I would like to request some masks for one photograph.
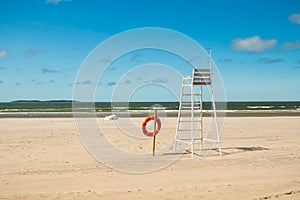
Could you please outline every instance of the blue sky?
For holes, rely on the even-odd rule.
[[[162,27],[178,31],[191,37],[205,47],[213,47],[213,58],[222,75],[227,94],[227,99],[231,101],[300,100],[300,1],[292,0],[247,0],[243,1],[231,0],[216,0],[208,1],[192,0],[188,1],[180,0],[123,1],[83,0],[1,0],[0,8],[0,101],[8,101],[20,99],[71,99],[76,74],[82,62],[92,49],[106,39],[125,30],[142,27]],[[104,101],[108,100],[99,95],[95,100]],[[113,89],[113,84],[107,83],[107,90]],[[169,98],[160,99],[158,94],[157,100],[165,100]]]

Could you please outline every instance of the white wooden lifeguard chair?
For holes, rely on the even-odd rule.
[[[191,76],[184,76],[182,80],[179,109],[178,115],[177,122],[176,134],[174,144],[174,151],[176,152],[177,143],[183,143],[191,145],[191,157],[194,158],[194,148],[195,144],[200,144],[200,151],[203,150],[204,142],[209,142],[217,144],[219,147],[219,153],[222,157],[222,151],[220,139],[220,134],[217,119],[216,105],[215,104],[212,83],[212,55],[210,50],[209,64],[209,68],[194,68]],[[212,112],[213,122],[215,126],[216,137],[213,139],[205,138],[203,134],[203,86],[207,86],[210,92],[212,107],[213,111]]]

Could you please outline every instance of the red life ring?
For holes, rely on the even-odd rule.
[[[143,133],[147,136],[152,137],[154,133],[152,132],[148,132],[146,128],[147,123],[152,120],[154,120],[154,116],[148,116],[142,123],[142,129]],[[155,133],[156,136],[159,132],[161,128],[161,122],[159,118],[157,118],[156,121],[157,125],[157,129]]]

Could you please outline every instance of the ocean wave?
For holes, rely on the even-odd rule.
[[[254,109],[267,109],[274,108],[274,106],[247,106],[247,108]]]

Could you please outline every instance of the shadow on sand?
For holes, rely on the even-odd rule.
[[[230,155],[235,154],[247,152],[251,152],[260,151],[270,150],[270,149],[263,147],[258,146],[256,147],[226,147],[222,148],[222,156]],[[165,153],[161,156],[166,155],[182,155],[191,154],[191,151],[189,150],[184,151],[186,152],[180,152],[182,153],[176,152]],[[213,148],[209,154],[207,155],[208,157],[215,156],[219,156],[219,148]],[[204,156],[199,154],[199,149],[195,149],[194,154],[195,156],[199,156],[201,157]]]
[[[222,148],[222,154],[225,155],[230,155],[240,153],[246,152],[250,152],[261,151],[270,150],[270,149],[263,147],[257,146],[255,147],[228,147]],[[214,150],[212,151],[219,152],[219,149],[217,148],[215,148],[211,150]]]

